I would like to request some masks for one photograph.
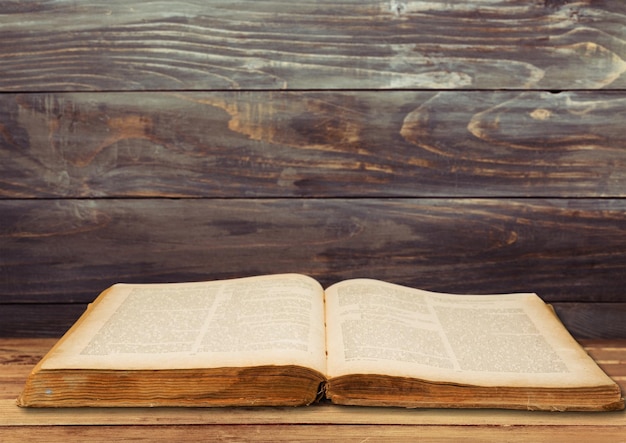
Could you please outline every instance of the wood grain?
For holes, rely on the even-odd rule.
[[[0,337],[4,338],[17,337],[49,337],[60,338],[74,323],[87,308],[87,303],[15,303],[5,304],[0,302]]]
[[[0,200],[0,270],[0,296],[3,303],[52,302],[90,302],[97,293],[116,281],[192,281],[271,273],[298,272],[309,274],[327,284],[349,277],[371,277],[443,292],[480,293],[535,291],[549,301],[623,302],[623,289],[626,285],[626,200],[553,199],[240,199],[107,199],[99,200]]]
[[[575,89],[624,88],[626,65],[626,10],[621,0],[590,1],[493,1],[453,2],[445,1],[355,0],[304,2],[242,0],[237,2],[188,0],[171,3],[114,0],[106,2],[64,0],[52,2],[0,1],[0,91],[100,90],[303,89]]]
[[[587,302],[575,303],[562,303],[556,302],[553,306],[559,318],[573,336],[578,339],[597,339],[611,337],[626,339],[626,303],[591,303]],[[624,376],[626,381],[626,373],[624,369],[619,369],[617,375]],[[613,363],[620,360],[611,360]]]
[[[57,426],[11,427],[1,429],[7,442],[34,441],[43,436],[48,442],[78,439],[85,443],[118,440],[130,440],[137,442],[199,441],[203,440],[222,441],[237,441],[316,442],[361,442],[368,441],[379,442],[414,442],[417,435],[421,439],[428,441],[452,442],[462,440],[468,443],[500,442],[505,441],[512,443],[527,443],[530,439],[535,442],[558,443],[569,443],[586,436],[598,438],[604,441],[620,441],[624,434],[624,425],[588,426],[573,425],[565,426],[543,426],[521,425],[493,426],[451,425],[443,426],[421,425],[412,426],[400,425],[333,425],[323,424],[301,425],[244,425],[200,426],[151,425],[131,426]]]
[[[626,92],[483,92],[479,91],[367,92],[316,92],[88,93],[0,94],[0,196],[7,198],[126,197],[391,197],[468,197],[626,197],[626,134],[622,128],[626,113]]]
[[[291,271],[313,275],[325,284],[355,276],[374,277],[422,288],[452,292],[536,291],[553,304],[580,337],[624,336],[626,269],[626,139],[626,4],[621,0],[446,1],[350,0],[309,2],[268,0],[92,1],[17,2],[0,0],[0,322],[0,329],[20,335],[58,335],[96,294],[115,281],[171,281],[212,279]]]

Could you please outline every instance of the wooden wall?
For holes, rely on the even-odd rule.
[[[327,284],[349,277],[371,277],[438,291],[473,293],[535,291],[552,304],[576,337],[626,337],[626,1],[608,0],[342,1],[80,1],[0,2],[0,336],[60,336],[99,292],[114,282],[156,282],[216,279],[268,273],[303,272]]]

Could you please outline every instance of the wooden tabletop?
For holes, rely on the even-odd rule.
[[[492,410],[452,410],[342,407],[327,404],[298,408],[110,408],[26,409],[16,407],[15,401],[31,368],[54,343],[55,339],[23,339],[1,338],[0,343],[0,441],[51,441],[73,439],[88,441],[132,440],[136,441],[227,440],[318,441],[322,440],[361,441],[396,441],[404,439],[453,440],[463,437],[464,441],[501,441],[520,442],[535,441],[568,442],[585,435],[592,436],[600,441],[626,441],[626,415],[625,411],[605,413],[559,413]],[[595,340],[582,342],[586,349],[605,371],[626,391],[626,340]]]

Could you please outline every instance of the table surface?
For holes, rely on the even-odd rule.
[[[534,441],[569,442],[584,435],[589,435],[600,441],[626,442],[626,412],[592,413],[564,413],[496,410],[453,410],[349,407],[324,404],[298,408],[97,408],[31,409],[17,408],[15,401],[29,371],[54,343],[55,339],[24,339],[0,338],[0,441],[49,441],[75,439],[90,441],[132,440],[137,441],[168,441],[220,439],[226,440],[319,441],[327,440],[358,441],[394,441],[419,438],[438,441],[453,440],[463,437],[464,441]],[[626,391],[626,340],[580,341],[597,363]]]

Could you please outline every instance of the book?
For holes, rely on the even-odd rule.
[[[355,279],[339,282],[325,289],[313,278],[298,274],[279,274],[206,282],[153,284],[116,284],[101,293],[72,327],[33,369],[17,402],[22,407],[297,406],[320,402],[349,405],[419,408],[494,408],[565,411],[605,411],[625,408],[619,386],[601,370],[563,326],[550,306],[534,294],[468,295],[436,293],[371,279]]]

